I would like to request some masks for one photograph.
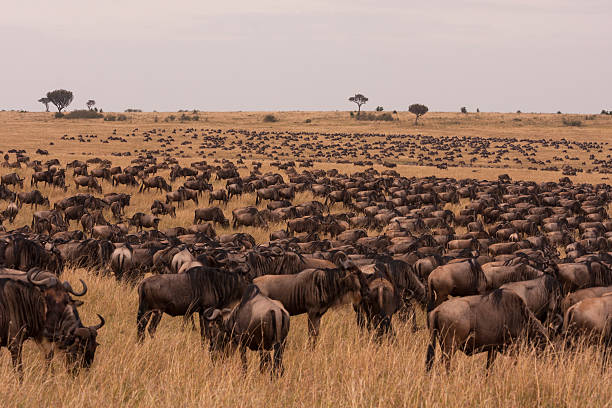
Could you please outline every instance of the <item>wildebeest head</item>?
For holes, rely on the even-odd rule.
[[[204,317],[206,321],[206,331],[209,342],[209,350],[210,356],[213,361],[223,358],[227,358],[235,348],[235,343],[231,341],[231,320],[233,309],[227,308],[221,309],[209,308],[204,313]]]
[[[54,276],[48,273],[43,273],[43,279],[34,280],[42,272],[38,269],[34,268],[28,271],[27,276],[28,281],[41,289],[46,303],[46,311],[44,333],[44,337],[53,342],[65,353],[67,366],[75,373],[81,368],[89,368],[93,362],[97,345],[97,332],[105,323],[104,319],[99,315],[100,323],[96,325],[87,327],[82,324],[77,308],[84,303],[79,300],[75,300],[69,295],[82,296],[87,292],[87,287],[81,279],[83,290],[76,292],[68,282],[61,282]]]

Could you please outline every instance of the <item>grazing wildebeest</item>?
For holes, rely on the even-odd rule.
[[[449,371],[451,358],[455,351],[460,350],[469,355],[487,351],[487,369],[491,366],[498,352],[502,352],[521,338],[525,337],[531,340],[548,340],[548,334],[546,330],[519,296],[512,291],[504,289],[498,289],[488,294],[454,298],[446,301],[438,306],[428,314],[428,324],[430,335],[430,343],[427,350],[426,367],[428,371],[432,368],[434,363],[436,342],[440,343],[442,359]]]
[[[157,231],[160,219],[150,214],[146,214],[139,212],[133,215],[132,218],[128,219],[129,225],[136,226],[138,231],[140,231],[144,228],[152,228]]]
[[[19,185],[20,188],[23,188],[23,183],[24,179],[19,177],[19,175],[15,173],[10,173],[8,174],[2,175],[0,178],[0,184],[5,185]]]
[[[233,309],[225,309],[211,308],[204,312],[205,318],[212,323],[207,330],[210,341],[211,358],[220,353],[228,354],[231,345],[239,348],[243,371],[246,372],[247,368],[246,348],[260,352],[260,371],[270,368],[273,374],[282,375],[284,370],[282,363],[283,354],[290,325],[290,316],[282,303],[263,296],[257,286],[251,284],[246,290],[239,304]],[[274,361],[272,366],[269,351],[274,350]]]
[[[85,294],[87,289],[83,281],[83,291],[75,292],[68,282],[61,282],[52,274],[33,269],[27,273],[1,268],[0,273],[0,347],[7,347],[10,352],[13,364],[20,377],[23,378],[22,348],[24,341],[31,338],[44,350],[46,359],[49,363],[56,348],[65,354],[67,368],[76,372],[80,367],[89,368],[93,362],[97,345],[96,339],[98,330],[104,325],[104,319],[99,315],[100,321],[99,325],[87,327],[82,324],[77,309],[80,302],[73,300],[70,295],[81,296]]]
[[[311,344],[314,348],[319,332],[320,320],[324,313],[332,307],[350,302],[354,304],[358,303],[361,295],[360,291],[361,287],[359,278],[360,270],[351,266],[349,270],[341,269],[307,269],[299,273],[291,275],[265,275],[257,278],[252,281],[261,291],[264,296],[280,301],[292,316],[307,313],[308,317],[308,330]]]
[[[112,185],[115,186],[120,184],[133,186],[137,186],[138,184],[134,176],[135,175],[122,173],[121,174],[117,174],[112,177]]]
[[[102,193],[102,188],[95,177],[91,176],[78,176],[74,178],[75,185],[76,191],[81,187],[87,187],[88,190],[94,190],[98,192],[98,193]]]
[[[203,312],[209,308],[223,308],[239,301],[245,292],[247,285],[243,278],[238,275],[225,270],[207,267],[195,267],[182,274],[170,274],[156,275],[145,278],[138,286],[139,302],[137,317],[137,338],[141,343],[144,339],[144,333],[150,320],[148,331],[152,338],[164,312],[172,316],[189,316],[195,313],[199,313],[202,342],[205,337],[205,326]]]
[[[20,209],[23,204],[28,204],[33,205],[36,209],[40,205],[44,205],[49,206],[49,202],[48,198],[44,197],[39,190],[35,190],[28,192],[21,192],[17,193],[17,204]]]
[[[142,180],[142,183],[140,187],[139,192],[148,191],[152,188],[156,188],[159,192],[164,191],[168,192],[172,191],[172,187],[168,184],[164,178],[160,176],[153,176],[155,177],[150,177]]]
[[[168,214],[172,216],[171,217],[175,218],[176,216],[176,207],[169,204],[164,203],[159,200],[154,200],[151,206],[151,210],[154,216],[155,215],[164,215]]]
[[[45,185],[49,185],[53,183],[54,172],[50,170],[45,170],[47,171],[41,171],[33,173],[31,177],[31,184],[29,185],[33,186],[38,187],[38,183],[43,181]]]
[[[219,207],[215,206],[216,207],[204,208],[199,208],[195,210],[194,215],[194,224],[198,224],[202,221],[211,221],[215,223],[218,223],[224,226],[229,226],[229,220],[225,218],[223,211]]]
[[[209,204],[210,204],[214,201],[220,201],[224,203],[226,203],[229,201],[227,192],[224,188],[219,190],[215,190],[210,192],[209,197]]]
[[[263,189],[258,189],[256,192],[256,205],[263,200],[268,199],[266,200],[271,200],[275,201],[279,199],[280,198],[278,190],[274,188],[261,188]]]
[[[383,335],[388,334],[393,335],[392,320],[392,316],[400,308],[400,297],[394,286],[388,279],[372,274],[361,281],[361,302],[356,306],[357,322],[360,327],[366,326],[370,330],[374,330],[377,338],[380,339]]]

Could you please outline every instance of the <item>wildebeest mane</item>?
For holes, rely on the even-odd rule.
[[[195,267],[189,269],[186,273],[190,283],[192,294],[194,312],[202,308],[211,306],[222,307],[235,300],[239,299],[242,293],[238,293],[240,283],[240,279],[238,275],[221,269],[206,267]],[[212,294],[214,299],[215,305],[207,305],[203,304],[206,294]]]
[[[0,292],[3,294],[0,297],[0,345],[6,346],[10,337],[16,335],[19,330],[25,330],[26,336],[35,337],[39,337],[44,329],[45,311],[45,302],[41,292],[38,290],[33,290],[33,285],[29,283],[8,278],[0,278]],[[9,325],[15,328],[15,332],[9,332]]]

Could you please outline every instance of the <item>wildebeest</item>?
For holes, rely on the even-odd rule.
[[[176,207],[169,204],[164,203],[159,200],[154,200],[154,201],[151,206],[151,210],[154,216],[155,215],[164,215],[168,214],[175,219],[176,215]]]
[[[432,368],[434,363],[436,342],[440,344],[442,359],[448,371],[450,368],[450,360],[455,351],[460,350],[469,355],[487,351],[487,369],[491,366],[498,352],[502,352],[521,338],[528,338],[532,340],[548,340],[548,334],[546,330],[519,296],[512,291],[504,289],[497,289],[488,294],[463,297],[450,299],[438,306],[428,314],[428,324],[430,335],[430,343],[427,350],[426,367],[428,371]]]
[[[182,274],[170,274],[156,275],[145,278],[138,286],[139,302],[137,317],[137,337],[139,341],[144,340],[144,332],[150,320],[148,331],[152,338],[164,312],[171,316],[189,316],[194,313],[199,313],[202,340],[204,340],[205,324],[203,320],[203,312],[209,308],[224,308],[241,299],[246,289],[247,285],[243,278],[225,270],[206,267],[195,267]]]
[[[48,198],[44,197],[39,190],[35,190],[28,192],[21,192],[17,193],[17,204],[20,209],[23,204],[28,204],[33,205],[35,209],[40,205],[44,205],[49,206],[49,202]]]
[[[164,178],[160,176],[153,176],[155,177],[150,177],[142,180],[142,183],[140,187],[139,192],[150,191],[148,190],[152,188],[156,188],[159,192],[164,191],[168,192],[172,191],[172,187],[168,184]]]
[[[579,302],[585,299],[589,298],[602,296],[604,294],[612,291],[612,286],[599,286],[579,290],[570,293],[565,296],[561,302],[561,312],[563,316],[570,307]]]
[[[117,174],[112,177],[112,185],[115,186],[120,184],[133,186],[137,186],[138,184],[134,176],[135,175],[122,173],[121,174]]]
[[[239,304],[233,309],[209,309],[204,313],[204,317],[214,323],[210,325],[209,332],[211,356],[222,352],[226,353],[231,346],[239,347],[243,369],[245,373],[247,368],[246,348],[260,352],[260,372],[270,367],[273,373],[282,375],[284,371],[282,361],[286,340],[290,326],[290,315],[280,302],[262,295],[257,286],[251,285],[246,290]],[[274,357],[272,366],[269,351],[274,349]]]
[[[320,320],[324,313],[332,307],[350,302],[354,304],[358,303],[361,295],[360,291],[361,287],[359,277],[360,271],[337,269],[307,269],[297,274],[291,275],[265,275],[257,278],[252,281],[261,291],[264,296],[280,301],[292,316],[307,313],[308,317],[308,330],[311,344],[314,348],[319,332]]]
[[[603,358],[602,359],[603,367],[607,365],[609,355],[612,350],[612,292],[609,292],[599,297],[588,298],[579,302],[567,309],[564,320],[564,332],[569,335],[585,337],[588,342],[602,345]]]
[[[215,206],[216,207],[204,208],[199,208],[195,210],[194,215],[194,224],[198,224],[202,221],[211,221],[215,223],[218,223],[224,226],[229,226],[229,220],[225,218],[223,211],[219,207]]]
[[[24,179],[19,177],[19,175],[15,173],[10,173],[8,174],[2,175],[0,178],[0,184],[5,185],[17,185],[21,188],[23,188],[23,183]]]
[[[229,201],[227,191],[224,189],[218,189],[220,190],[215,190],[210,192],[209,195],[209,204],[210,204],[214,201],[220,201],[224,203],[226,203]]]
[[[97,332],[104,324],[104,319],[99,315],[100,321],[98,325],[87,327],[82,324],[77,309],[79,303],[71,298],[70,294],[77,296],[84,295],[87,289],[84,283],[82,292],[75,292],[68,282],[61,283],[56,277],[48,273],[36,271],[30,270],[27,274],[19,271],[0,269],[0,346],[9,348],[14,366],[21,378],[23,374],[23,368],[21,352],[24,341],[31,338],[43,348],[47,362],[51,359],[56,348],[65,353],[67,368],[77,371],[79,367],[89,368],[93,362],[97,345]]]
[[[2,216],[9,220],[10,223],[13,223],[15,219],[18,214],[19,210],[18,206],[13,202],[11,204],[10,202],[6,209],[2,211]]]
[[[428,311],[432,310],[446,300],[449,295],[458,296],[467,296],[486,292],[487,281],[483,271],[479,263],[473,259],[469,259],[462,262],[452,263],[440,266],[433,270],[428,277]]]
[[[157,231],[160,219],[150,214],[145,214],[140,212],[136,212],[132,217],[128,219],[129,225],[136,226],[138,231],[140,231],[144,228],[152,228]]]
[[[102,193],[102,188],[94,176],[78,176],[74,178],[75,186],[77,190],[81,187],[87,187],[88,190],[94,190],[98,192],[98,193]]]

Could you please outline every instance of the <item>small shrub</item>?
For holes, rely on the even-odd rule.
[[[166,122],[174,121],[177,118],[174,115],[170,115],[168,116],[163,120]]]
[[[398,113],[397,110],[393,110],[393,114],[397,114]]]
[[[601,115],[612,115],[612,110],[608,111],[604,109],[601,111]]]
[[[555,112],[558,114],[562,114],[562,112],[560,111]]]
[[[159,121],[158,116],[155,116],[154,118],[154,122],[157,123]]]
[[[352,110],[350,113],[350,117],[353,118],[354,117],[354,113]]]
[[[307,119],[306,118],[305,123],[311,123],[312,122],[311,119]]]
[[[464,107],[461,107],[460,110],[461,113],[466,114],[468,113],[467,109],[464,105]]]
[[[124,111],[127,113],[143,112],[142,111],[141,109],[129,108]]]
[[[278,118],[277,118],[272,114],[268,114],[264,116],[263,121],[264,122],[270,123],[273,122],[278,122]]]
[[[116,116],[112,114],[106,114],[108,115],[104,116],[104,121],[116,121]]]
[[[376,112],[380,112],[384,111],[384,108],[381,106],[377,106],[376,108]]]
[[[125,121],[129,118],[127,116],[123,114],[119,114],[118,116],[117,114],[117,120],[120,121]]]
[[[517,110],[516,112],[517,114],[521,114],[522,113],[521,110]]]
[[[577,119],[573,119],[564,117],[563,120],[563,125],[568,126],[574,127],[578,127],[582,126],[582,121],[581,121]]]
[[[64,115],[64,118],[69,119],[96,119],[101,118],[104,116],[103,115],[99,113],[92,110],[74,110]]]
[[[595,115],[585,115],[585,118],[583,119],[588,120],[595,120]]]
[[[63,118],[64,116],[65,115],[61,112],[56,112],[54,116],[56,117],[54,118]]]
[[[358,120],[363,121],[391,121],[395,120],[391,113],[385,113],[378,115],[371,113],[365,112],[355,118]]]
[[[478,107],[476,110],[477,113],[480,113],[480,111]]]

